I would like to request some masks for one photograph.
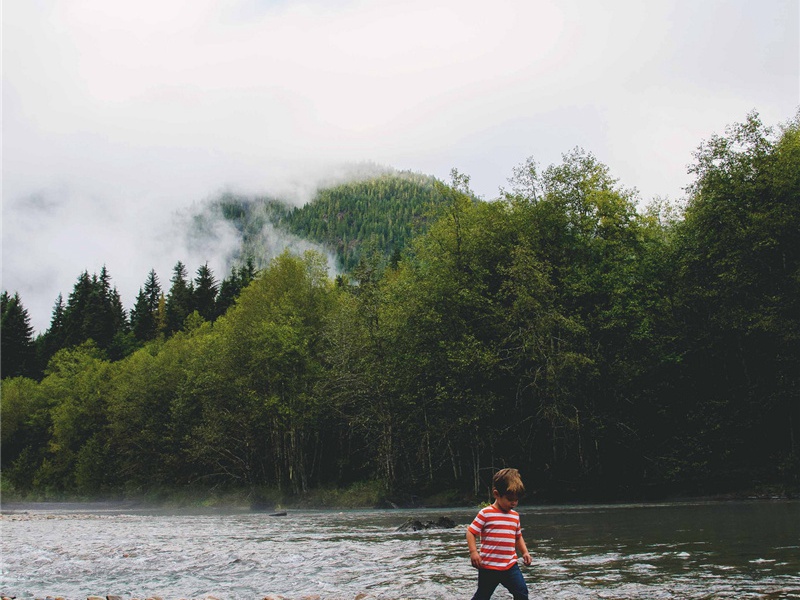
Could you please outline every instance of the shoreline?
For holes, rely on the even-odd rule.
[[[64,510],[108,512],[131,511],[179,511],[183,513],[275,513],[289,511],[411,510],[476,508],[489,499],[487,495],[476,495],[453,489],[442,490],[433,495],[401,490],[389,495],[377,482],[363,482],[344,488],[323,488],[311,490],[303,495],[290,495],[273,488],[264,487],[213,489],[192,486],[113,491],[105,493],[37,492],[24,493],[4,485],[0,488],[0,514],[30,510]],[[519,506],[523,508],[602,506],[703,503],[710,502],[791,500],[800,498],[800,486],[761,483],[745,487],[710,491],[688,487],[671,491],[660,488],[626,490],[611,494],[578,493],[574,490],[535,489],[529,492]]]
[[[0,516],[24,514],[34,512],[86,513],[90,514],[146,513],[192,515],[221,515],[260,514],[276,518],[288,516],[294,513],[325,511],[380,511],[395,512],[463,510],[478,509],[481,503],[441,506],[313,506],[309,505],[287,506],[266,509],[237,504],[188,505],[134,500],[98,500],[55,499],[39,501],[16,500],[0,502]],[[517,510],[582,509],[597,507],[615,507],[677,505],[741,502],[791,502],[800,501],[800,496],[784,495],[727,494],[707,496],[692,496],[655,500],[631,500],[602,502],[589,502],[537,503],[520,504]]]

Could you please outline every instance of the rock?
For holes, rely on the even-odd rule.
[[[455,528],[455,522],[448,517],[442,516],[436,521],[427,521],[423,523],[422,521],[414,519],[409,519],[399,527],[398,527],[396,531],[416,531],[437,528]]]
[[[271,513],[269,516],[276,517],[283,516],[287,516],[287,512],[282,511],[280,512]]]
[[[87,597],[87,600],[107,600],[103,597],[97,596],[92,595]]]
[[[426,528],[421,521],[412,519],[408,519],[407,521],[397,528],[397,531],[416,531]]]
[[[448,517],[443,516],[438,519],[436,523],[436,527],[443,528],[455,528],[456,525],[454,521]]]
[[[120,596],[116,595],[107,595],[106,598],[106,600],[122,600],[124,599]]]

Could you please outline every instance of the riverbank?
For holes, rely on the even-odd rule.
[[[431,494],[407,492],[388,493],[380,482],[358,482],[344,488],[318,488],[296,496],[274,488],[263,487],[241,488],[208,488],[192,486],[121,490],[103,493],[83,493],[46,490],[22,492],[4,482],[0,488],[0,511],[6,506],[61,505],[74,505],[79,509],[94,505],[101,509],[104,505],[129,508],[200,509],[271,512],[287,509],[364,509],[473,507],[490,500],[488,492],[480,496],[454,489],[441,490]],[[794,488],[776,484],[766,484],[744,488],[712,491],[694,488],[669,489],[665,487],[622,491],[612,494],[600,494],[573,490],[543,491],[532,489],[523,501],[523,505],[539,506],[544,505],[615,504],[621,503],[678,502],[791,499],[800,497],[800,487]]]
[[[171,509],[215,508],[237,510],[275,511],[285,509],[356,509],[379,508],[433,508],[457,506],[474,506],[484,500],[455,490],[439,491],[435,494],[419,495],[408,492],[388,493],[380,482],[361,482],[342,488],[319,488],[295,495],[274,488],[264,487],[240,488],[207,488],[194,486],[123,490],[100,493],[39,490],[22,492],[4,484],[0,496],[0,505],[17,504],[59,503],[64,504],[124,504],[134,507],[150,507]]]

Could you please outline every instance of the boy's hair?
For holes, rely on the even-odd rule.
[[[514,468],[506,468],[497,472],[493,478],[493,489],[497,490],[498,494],[502,496],[509,494],[513,494],[520,498],[524,494],[525,489],[518,470]]]

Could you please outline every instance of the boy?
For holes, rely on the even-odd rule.
[[[524,563],[529,566],[532,561],[521,532],[519,514],[514,510],[524,489],[518,470],[507,468],[499,471],[494,475],[492,492],[495,502],[481,510],[468,528],[466,536],[472,565],[479,570],[478,588],[472,600],[489,600],[497,586],[501,584],[512,593],[514,600],[528,599],[528,589],[517,562],[517,551],[521,553]],[[481,537],[480,552],[477,550],[476,537]]]

